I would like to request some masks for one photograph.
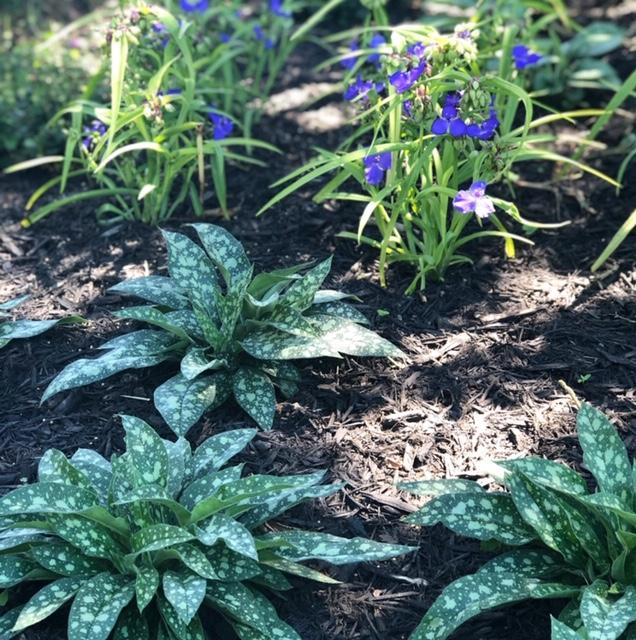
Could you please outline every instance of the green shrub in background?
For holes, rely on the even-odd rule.
[[[254,438],[255,430],[230,431],[209,439],[193,452],[184,438],[174,442],[161,439],[148,424],[137,418],[123,415],[127,452],[108,461],[92,450],[79,449],[69,460],[57,449],[48,450],[39,463],[38,482],[18,488],[0,499],[0,585],[13,606],[20,595],[13,593],[26,583],[43,584],[25,604],[14,606],[0,618],[0,634],[7,640],[46,618],[72,600],[68,621],[68,640],[155,640],[202,640],[218,636],[203,628],[199,614],[208,610],[227,622],[239,640],[301,640],[293,628],[280,620],[266,593],[291,589],[287,576],[296,576],[333,584],[333,579],[302,564],[305,560],[320,560],[334,565],[389,559],[411,551],[409,547],[379,543],[360,538],[350,539],[295,529],[265,528],[264,524],[307,499],[329,496],[339,490],[341,485],[321,485],[323,472],[300,476],[242,475],[243,465],[224,466]]]
[[[568,599],[558,618],[552,620],[552,640],[629,640],[636,636],[636,469],[614,427],[602,413],[584,403],[577,416],[578,435],[583,452],[583,464],[594,476],[596,485],[592,491],[583,477],[565,465],[538,458],[524,458],[498,463],[493,474],[507,491],[486,492],[478,483],[461,479],[404,483],[401,488],[418,494],[434,496],[422,509],[407,518],[409,523],[429,526],[440,522],[458,534],[518,549],[505,552],[488,562],[475,574],[461,578],[449,585],[430,608],[410,640],[445,640],[464,622],[486,610],[527,599]]]
[[[364,326],[368,321],[357,309],[343,302],[349,295],[320,288],[330,270],[331,258],[308,270],[303,265],[256,275],[240,243],[221,227],[196,223],[195,229],[204,248],[180,233],[164,232],[169,252],[168,268],[170,277],[153,276],[123,282],[110,290],[139,297],[153,303],[149,306],[131,307],[116,313],[117,317],[141,321],[156,327],[122,335],[102,345],[103,355],[95,359],[81,359],[70,364],[53,380],[44,393],[43,400],[64,390],[89,384],[127,369],[154,366],[169,360],[180,360],[180,372],[155,390],[155,405],[174,432],[182,436],[194,425],[206,410],[217,407],[233,395],[240,406],[264,429],[272,428],[276,406],[275,386],[288,398],[296,392],[300,372],[289,361],[341,355],[397,357],[403,355],[399,349]]]

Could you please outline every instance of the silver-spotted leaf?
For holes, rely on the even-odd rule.
[[[331,270],[332,258],[330,257],[310,270],[299,279],[291,284],[286,293],[284,299],[286,304],[301,311],[307,309],[311,306],[318,291]]]
[[[243,555],[237,553],[228,548],[224,545],[219,544],[208,550],[206,555],[214,572],[218,577],[218,579],[224,582],[242,582],[253,578],[261,574],[262,570],[259,563]]]
[[[200,446],[196,450],[193,457],[193,477],[196,479],[213,471],[217,471],[229,460],[245,448],[258,432],[254,429],[238,429],[219,434],[209,438]]]
[[[466,480],[452,478],[450,479],[430,480],[407,482],[399,483],[398,488],[416,495],[427,496],[436,496],[457,493],[485,493],[485,491],[477,482]]]
[[[88,449],[79,448],[73,455],[70,460],[74,467],[80,470],[87,477],[100,498],[104,501],[107,496],[112,473],[112,468],[110,463],[105,458],[95,451]]]
[[[108,564],[100,559],[86,556],[78,552],[76,547],[63,541],[58,541],[30,546],[29,556],[42,567],[56,574],[69,577],[88,577],[102,572],[108,568]]]
[[[228,396],[229,388],[227,375],[219,373],[200,377],[194,380],[188,380],[180,373],[165,382],[154,391],[154,401],[156,407],[170,428],[179,436],[185,435],[192,426],[196,423],[206,410],[222,404]]]
[[[551,640],[582,640],[583,636],[555,618],[551,617]]]
[[[187,307],[187,298],[183,290],[178,286],[174,280],[166,277],[152,275],[140,278],[126,280],[110,288],[109,291],[125,295],[129,295],[137,297],[159,305],[170,307],[174,309],[179,309]]]
[[[238,403],[255,421],[261,429],[268,430],[272,428],[276,407],[276,399],[273,384],[267,375],[255,369],[242,367],[233,375],[233,394]]]
[[[238,465],[233,467],[228,467],[217,472],[210,473],[199,478],[186,487],[180,497],[180,503],[186,508],[191,510],[208,498],[214,495],[222,486],[236,481],[240,479],[242,473],[243,465]]]
[[[472,491],[467,493],[442,494],[435,497],[415,513],[407,517],[404,521],[414,524],[429,526],[439,523],[443,524],[458,534],[484,540],[496,540],[511,545],[523,545],[537,537],[520,516],[511,497],[502,493],[484,493]]]
[[[89,491],[94,491],[94,487],[84,473],[71,464],[63,453],[56,449],[50,449],[45,452],[40,460],[38,467],[38,480],[41,482],[57,482],[68,485],[82,488]]]
[[[209,357],[206,353],[206,348],[194,346],[191,346],[181,360],[180,369],[181,373],[186,380],[193,380],[202,373],[208,370],[213,370],[227,367],[227,361],[224,359]]]
[[[162,439],[157,435],[156,431],[145,422],[137,417],[121,415],[122,424],[126,433],[125,440],[128,458],[136,471],[136,478],[139,485],[158,485],[165,488],[167,484],[168,474],[168,455]]]
[[[63,514],[51,514],[47,518],[55,533],[89,557],[109,559],[123,554],[123,548],[114,539],[110,530],[104,526],[79,515]]]
[[[589,640],[619,640],[629,624],[636,620],[636,587],[628,586],[622,596],[617,599],[608,595],[608,585],[601,581],[596,581],[583,591],[580,608],[581,615]]]
[[[70,611],[68,623],[68,640],[106,640],[110,634],[123,608],[132,600],[134,593],[134,581],[129,577],[107,573],[102,573],[89,580],[84,582],[76,596]]]
[[[167,490],[168,494],[176,498],[181,491],[184,485],[188,483],[192,475],[192,452],[190,444],[185,438],[180,438],[175,442],[163,440],[168,455],[169,465],[167,484]]]
[[[357,308],[345,303],[335,301],[337,302],[329,302],[317,305],[314,301],[314,305],[311,309],[311,315],[315,314],[326,315],[345,319],[360,324],[368,325],[369,322],[365,315],[361,313]]]
[[[243,525],[229,516],[221,513],[217,513],[203,523],[197,533],[198,539],[204,544],[211,547],[215,545],[219,540],[223,541],[227,547],[239,554],[258,561],[258,554],[253,537],[249,530]]]
[[[176,324],[171,323],[168,317],[156,308],[152,306],[137,306],[135,307],[129,307],[113,313],[114,316],[120,319],[127,319],[142,322],[159,327],[165,331],[176,336],[179,340],[189,341],[191,338],[183,328]]]
[[[194,545],[185,543],[176,546],[173,550],[176,553],[183,564],[197,574],[210,580],[220,580],[219,576],[215,571],[206,554]]]
[[[498,465],[510,471],[517,471],[522,473],[531,481],[547,488],[573,495],[584,495],[588,493],[587,485],[581,476],[567,466],[544,459],[535,457],[529,457],[501,462],[497,462]]]
[[[68,601],[73,598],[83,583],[83,579],[66,577],[56,580],[40,589],[25,605],[22,609],[18,618],[12,630],[19,631],[35,624],[45,619],[62,606]]]
[[[132,606],[127,606],[123,611],[119,618],[116,626],[113,632],[112,640],[150,640],[150,634],[147,621],[145,617],[138,614]]]
[[[129,356],[138,356],[162,353],[168,350],[180,342],[176,336],[161,330],[143,329],[118,336],[103,344],[98,348],[101,350],[117,350],[122,354]]]
[[[176,611],[168,601],[164,597],[158,598],[159,610],[165,625],[169,631],[165,636],[171,640],[175,638],[178,640],[206,640],[199,619],[197,615],[188,626],[181,619]]]
[[[143,612],[155,596],[160,583],[160,577],[158,572],[154,566],[150,564],[142,564],[137,570],[135,581],[135,592],[137,605],[139,612]]]
[[[199,609],[205,597],[207,581],[195,574],[187,572],[181,572],[167,571],[163,577],[163,591],[165,596],[184,623],[188,626]]]
[[[187,542],[195,538],[194,536],[184,529],[173,525],[157,524],[147,527],[135,533],[131,537],[131,544],[133,551],[139,554],[166,548],[183,542]]]
[[[615,428],[604,414],[585,402],[579,410],[577,417],[577,427],[580,443],[584,453],[583,460],[585,465],[592,473],[596,479],[601,491],[617,496],[626,508],[631,505],[633,495],[632,480],[632,471],[625,446]]]
[[[279,555],[287,559],[298,562],[312,559],[321,560],[336,565],[358,562],[380,561],[389,559],[415,551],[413,547],[378,542],[364,538],[356,538],[348,539],[324,533],[291,530],[267,535],[262,538],[274,537],[291,545],[283,547],[278,551]]]
[[[57,483],[42,482],[37,484],[22,486],[12,491],[0,499],[0,516],[5,516],[35,513],[77,513],[99,504],[95,492],[85,490],[81,488]]]
[[[7,556],[0,556],[0,588],[7,589],[20,583],[28,577],[38,566],[29,558],[17,555],[9,555]]]

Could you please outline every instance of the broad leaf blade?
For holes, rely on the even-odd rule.
[[[256,421],[260,428],[267,430],[272,428],[276,407],[276,399],[273,384],[267,375],[257,370],[245,367],[241,367],[233,376],[233,390],[234,396],[239,405]]]

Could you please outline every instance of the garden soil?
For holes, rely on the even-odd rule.
[[[581,468],[581,454],[575,435],[575,403],[561,383],[606,412],[616,422],[630,451],[636,452],[636,238],[629,239],[597,276],[588,268],[636,202],[636,172],[632,170],[618,200],[613,187],[576,173],[557,183],[554,178],[561,167],[526,166],[514,197],[526,218],[570,223],[561,229],[534,233],[534,247],[519,247],[516,259],[505,259],[501,243],[485,241],[471,248],[472,266],[455,269],[420,295],[402,295],[411,278],[408,270],[392,269],[387,288],[379,287],[375,254],[335,235],[357,227],[357,206],[311,203],[315,187],[309,186],[257,219],[254,214],[273,193],[268,185],[312,157],[313,147],[334,148],[348,131],[337,93],[337,72],[312,73],[306,59],[319,53],[308,47],[295,56],[292,71],[254,134],[276,145],[283,153],[266,159],[266,168],[248,172],[236,166],[229,170],[232,220],[221,221],[210,198],[209,220],[223,224],[242,241],[260,270],[335,256],[328,285],[359,296],[374,329],[401,346],[410,358],[406,364],[370,359],[325,360],[303,366],[303,382],[296,398],[279,404],[275,430],[260,434],[241,457],[250,472],[290,474],[326,469],[328,479],[346,484],[336,496],[295,508],[279,524],[415,546],[415,553],[391,562],[325,570],[344,584],[328,588],[302,583],[275,605],[305,640],[405,640],[446,584],[477,569],[489,556],[477,544],[439,527],[419,529],[400,522],[422,502],[394,488],[399,481],[452,477],[480,478],[485,462],[514,456],[541,455]],[[38,338],[13,342],[0,353],[0,485],[3,492],[34,478],[39,456],[52,446],[70,454],[79,447],[92,447],[107,457],[123,449],[123,432],[117,414],[139,415],[169,437],[152,402],[152,390],[174,373],[174,365],[124,373],[97,385],[61,394],[40,406],[42,390],[64,366],[78,358],[95,355],[100,344],[134,326],[115,321],[110,313],[130,303],[107,289],[125,278],[166,273],[166,254],[159,230],[131,222],[104,229],[95,223],[94,204],[67,209],[24,231],[19,225],[27,198],[46,176],[27,174],[0,178],[0,300],[32,294],[18,314],[35,319],[81,314],[91,321],[88,325],[58,327]],[[559,603],[523,604],[488,613],[464,625],[453,638],[468,640],[549,639],[549,613],[558,613]],[[230,405],[205,416],[189,435],[195,444],[215,433],[250,423],[236,406]],[[595,166],[615,176],[621,157],[613,152],[633,122],[617,117],[603,141],[608,146],[587,159]],[[64,639],[64,611],[20,637],[27,640]],[[179,230],[192,219],[186,211],[163,226]]]

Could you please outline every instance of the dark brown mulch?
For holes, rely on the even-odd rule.
[[[636,270],[633,259],[636,239],[629,239],[601,275],[593,278],[587,268],[634,205],[636,175],[633,171],[619,200],[611,188],[589,179],[570,180],[554,188],[520,187],[516,199],[528,218],[572,220],[563,230],[537,233],[534,248],[520,250],[518,259],[506,262],[497,243],[483,243],[472,248],[475,266],[456,270],[422,294],[404,298],[409,272],[393,270],[387,290],[377,284],[375,256],[335,237],[339,230],[355,228],[358,212],[355,207],[312,205],[308,188],[256,221],[254,213],[270,195],[267,184],[309,158],[313,144],[332,149],[343,134],[338,130],[314,132],[329,105],[322,100],[301,118],[291,109],[265,119],[259,132],[285,152],[262,173],[230,172],[235,215],[227,227],[242,240],[260,269],[335,255],[330,284],[360,296],[376,330],[405,348],[412,360],[402,368],[383,361],[348,359],[306,364],[301,391],[293,401],[280,403],[276,430],[260,435],[243,457],[251,472],[297,473],[326,468],[330,479],[348,483],[340,494],[295,510],[284,522],[349,536],[363,535],[390,542],[419,545],[418,553],[394,562],[331,571],[347,585],[328,589],[298,588],[280,603],[280,612],[307,639],[405,640],[440,590],[453,579],[475,570],[485,558],[476,545],[439,527],[422,531],[399,523],[418,502],[394,489],[396,481],[460,475],[474,477],[485,460],[533,453],[579,465],[572,402],[558,383],[561,379],[616,419],[631,450],[636,450],[635,381]],[[129,372],[99,384],[59,396],[39,407],[42,390],[62,367],[123,330],[108,314],[128,302],[105,291],[123,278],[165,272],[165,252],[158,231],[133,223],[105,230],[96,226],[92,207],[69,209],[24,232],[18,225],[26,198],[42,176],[0,178],[0,288],[2,300],[27,291],[34,297],[22,310],[32,319],[82,313],[92,322],[84,327],[63,327],[30,341],[17,341],[2,350],[0,361],[0,483],[5,491],[33,477],[38,457],[51,446],[70,453],[78,447],[92,447],[107,455],[122,449],[122,432],[116,413],[138,415],[168,434],[152,404],[152,389],[172,374],[170,367]],[[547,639],[549,604],[524,604],[486,615],[465,625],[455,638],[501,640],[512,638]],[[190,435],[195,443],[218,431],[244,425],[247,419],[232,405],[205,417]],[[64,613],[24,637],[31,640],[63,637]],[[310,80],[301,64],[289,80],[300,85]],[[599,159],[604,169],[615,174],[615,158]],[[536,183],[541,176],[533,169],[525,178]],[[171,220],[167,228],[179,228],[185,218]],[[320,81],[334,80],[328,73]]]

